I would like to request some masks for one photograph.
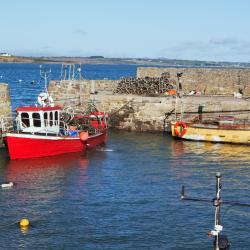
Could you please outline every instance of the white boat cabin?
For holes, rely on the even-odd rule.
[[[16,109],[17,113],[16,121],[17,123],[17,129],[18,131],[23,133],[40,134],[58,134],[59,132],[60,120],[60,116],[61,108],[59,107],[19,107]]]

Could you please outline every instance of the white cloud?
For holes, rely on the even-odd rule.
[[[79,29],[81,28],[77,29],[73,32],[76,34],[83,36],[87,35],[87,32],[83,29]]]
[[[177,45],[164,48],[160,50],[156,53],[156,56],[163,56],[168,58],[177,59],[183,59],[202,60],[225,61],[231,61],[248,62],[250,58],[250,41],[241,40],[233,37],[229,37],[223,38],[214,38],[208,41],[187,41],[179,43]]]
[[[209,43],[215,45],[231,45],[236,44],[240,42],[241,41],[236,38],[229,37],[225,38],[221,38],[221,37],[219,38],[212,38]]]

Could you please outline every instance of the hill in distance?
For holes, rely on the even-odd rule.
[[[61,63],[84,64],[130,64],[150,66],[159,66],[166,67],[168,66],[181,67],[234,67],[241,68],[250,67],[250,62],[219,62],[211,61],[189,60],[183,60],[175,59],[159,58],[155,59],[147,58],[106,58],[102,56],[78,57],[31,57],[13,56],[5,57],[0,55],[0,62],[23,63]]]

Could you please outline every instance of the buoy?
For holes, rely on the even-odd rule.
[[[79,134],[80,140],[82,141],[86,141],[88,138],[88,131],[81,131]]]
[[[14,183],[12,182],[7,182],[9,183],[4,183],[0,184],[1,188],[9,188],[14,186]]]
[[[28,219],[26,218],[22,218],[24,219],[21,219],[19,223],[20,227],[28,227],[29,225],[30,224]]]

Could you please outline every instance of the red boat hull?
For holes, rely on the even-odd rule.
[[[5,137],[5,141],[9,152],[10,159],[29,158],[41,157],[57,155],[67,153],[84,151],[86,148],[86,142],[82,142],[79,138],[67,138],[52,136],[45,138],[45,136],[34,136],[32,139],[31,136],[27,137],[21,136],[23,137],[13,134],[9,134]]]
[[[13,134],[9,133],[4,136],[4,140],[9,152],[10,159],[33,158],[51,156],[63,154],[68,153],[78,152],[82,152],[86,150],[86,148],[92,148],[105,142],[107,138],[106,130],[104,132],[94,135],[88,137],[87,141],[82,141],[77,137],[70,137],[48,136],[27,135],[23,134]]]
[[[89,136],[87,142],[87,144],[86,144],[88,148],[93,148],[98,145],[105,143],[105,142],[107,139],[107,135],[106,131],[101,133],[100,133],[96,135]]]

